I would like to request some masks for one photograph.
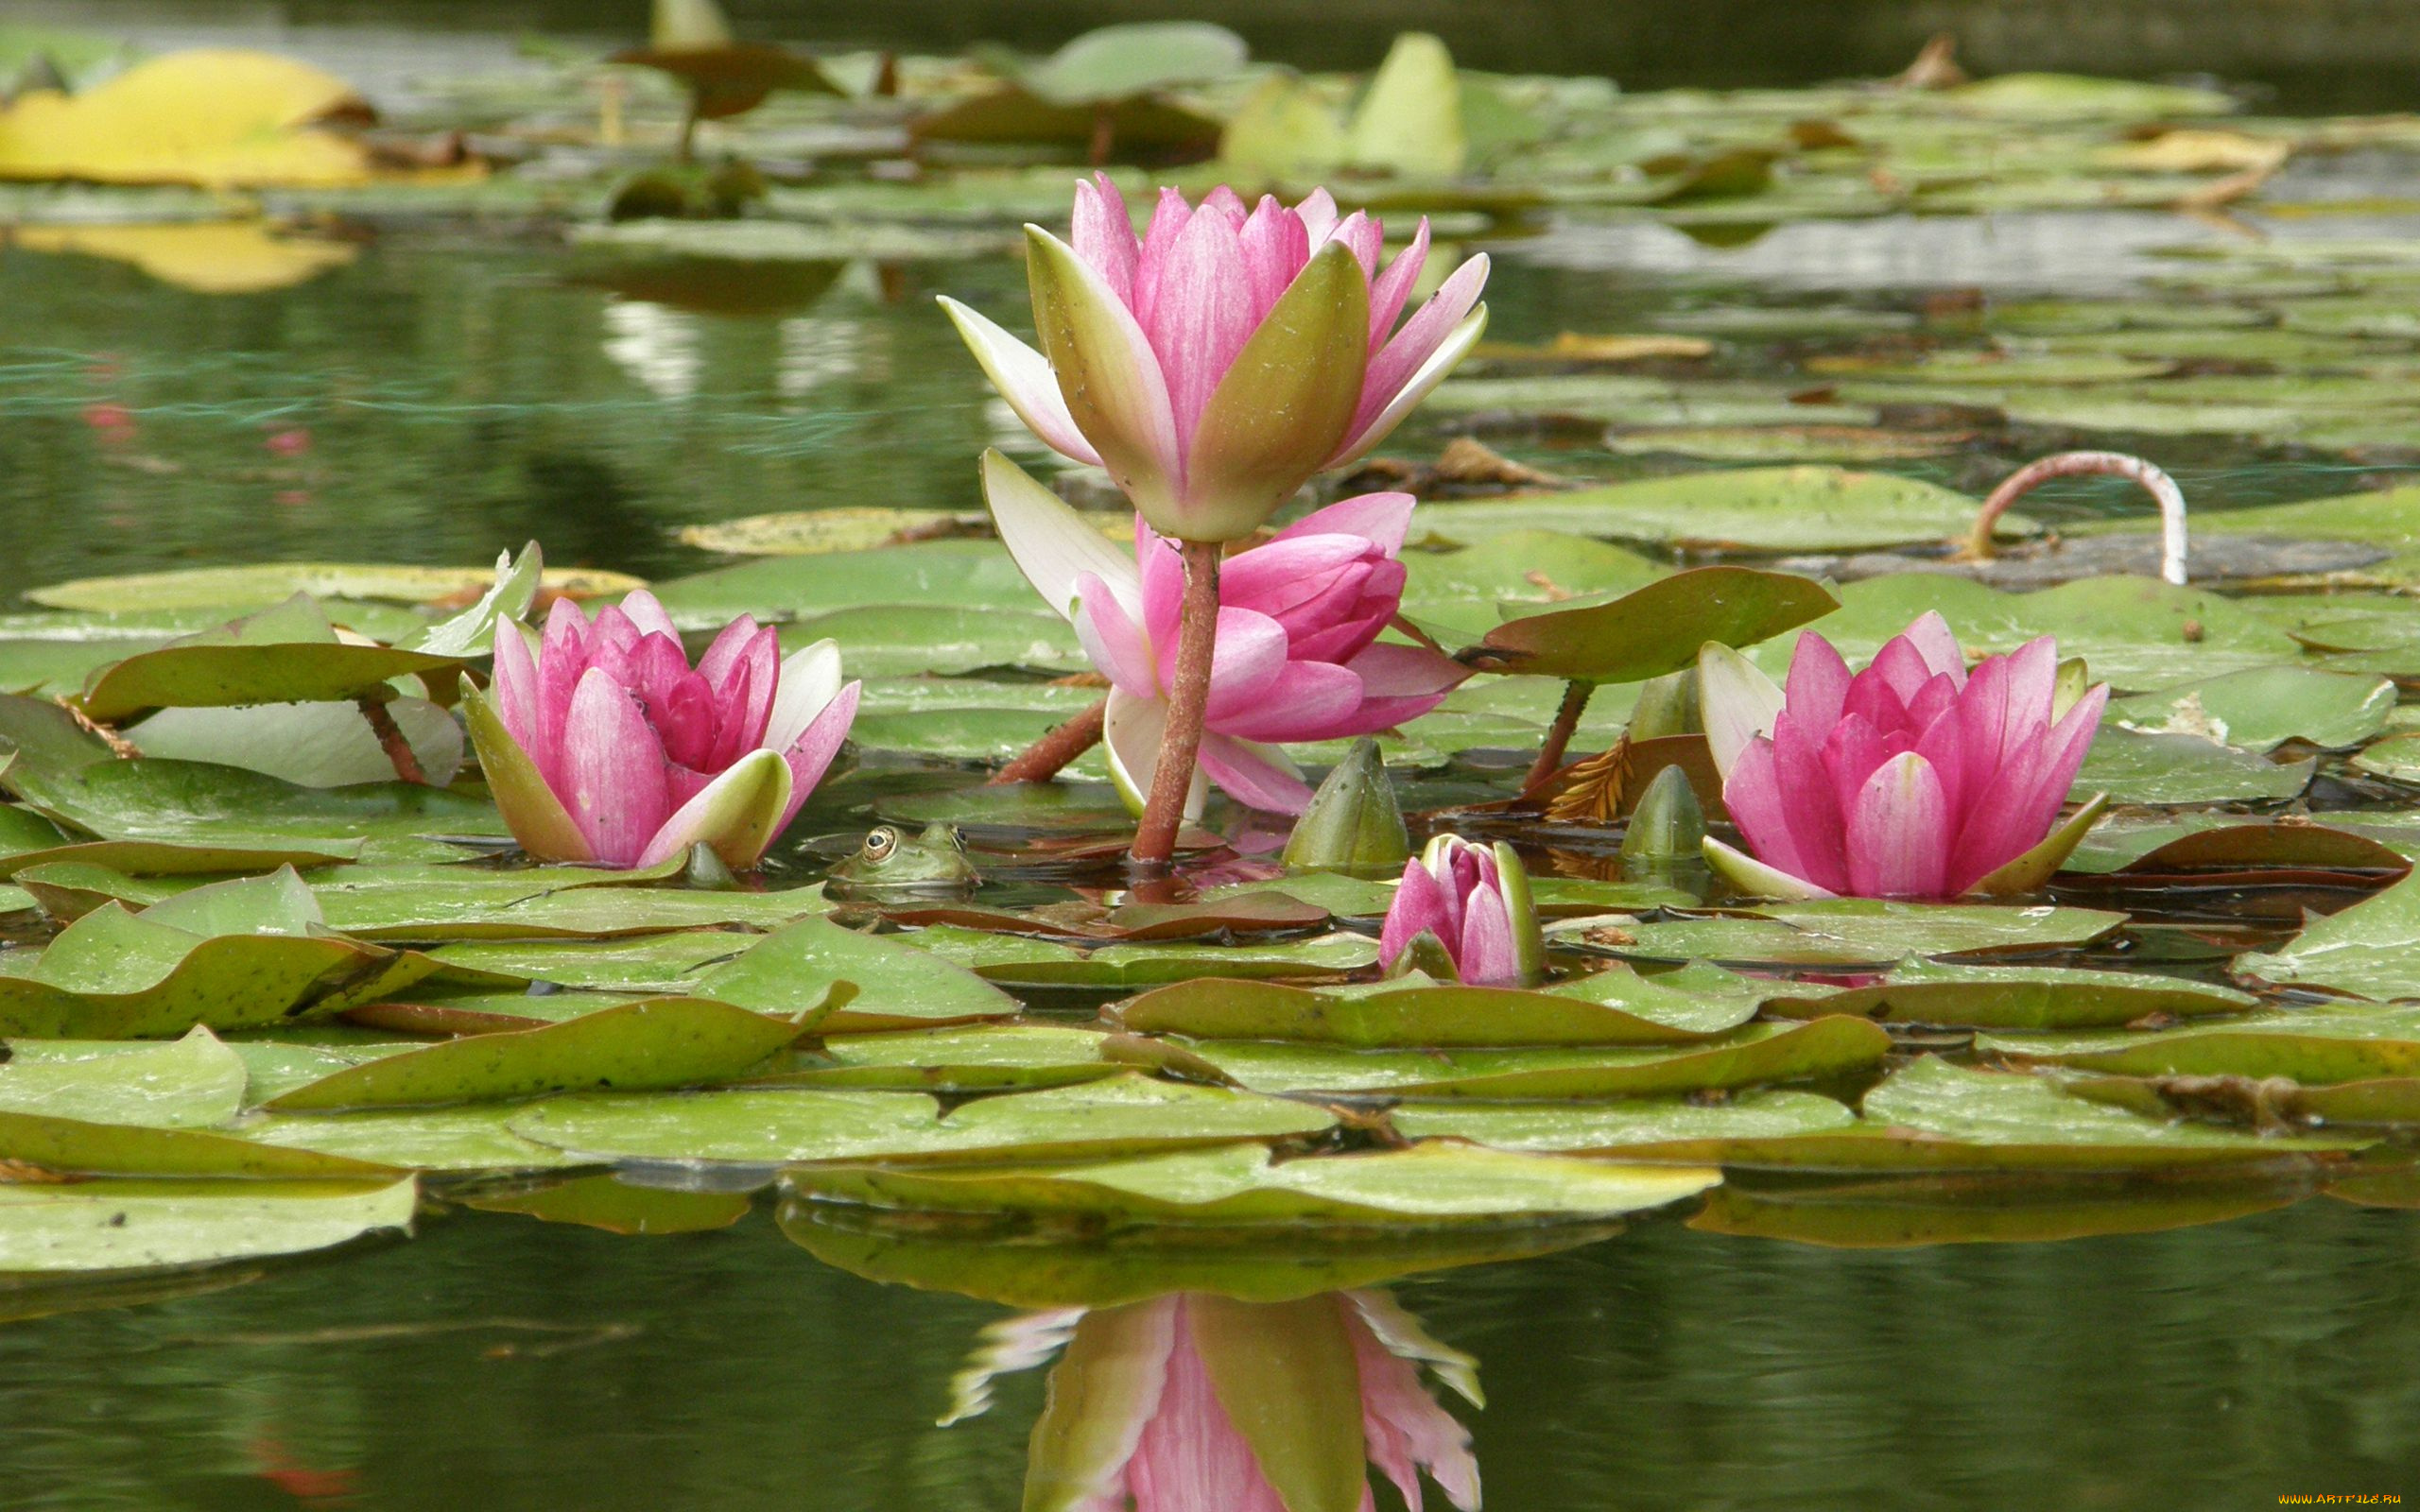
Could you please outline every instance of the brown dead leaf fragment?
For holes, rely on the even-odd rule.
[[[1929,91],[1952,88],[1969,81],[1970,77],[1956,60],[1957,40],[1954,33],[1943,30],[1930,37],[1909,66],[1889,82],[1898,88]]]

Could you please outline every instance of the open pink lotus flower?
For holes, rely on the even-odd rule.
[[[1041,352],[956,300],[941,300],[994,386],[1038,438],[1073,460],[1104,466],[1156,531],[1181,541],[1231,541],[1252,533],[1316,472],[1346,464],[1372,450],[1477,342],[1485,325],[1486,256],[1466,260],[1398,330],[1397,321],[1426,259],[1430,233],[1425,218],[1408,249],[1380,269],[1381,224],[1359,213],[1341,218],[1324,189],[1290,209],[1267,197],[1253,210],[1223,186],[1192,208],[1175,189],[1162,190],[1146,232],[1138,239],[1121,195],[1104,175],[1076,190],[1071,246],[1028,224],[1028,276]]]
[[[1348,499],[1323,508],[1223,562],[1208,709],[1188,814],[1199,814],[1206,795],[1204,777],[1251,807],[1295,815],[1308,806],[1312,791],[1276,743],[1350,738],[1388,729],[1433,709],[1468,673],[1451,659],[1424,647],[1377,642],[1398,607],[1407,574],[1398,559],[1414,502],[1409,494],[1380,493]],[[1177,650],[1184,568],[1175,549],[1141,520],[1132,558],[1083,517],[998,453],[984,456],[984,490],[1001,537],[1029,582],[1074,625],[1092,662],[1113,681],[1103,732],[1112,774],[1130,805],[1139,810],[1158,759]]]
[[[842,685],[839,653],[829,639],[781,658],[776,631],[744,616],[726,627],[692,670],[673,623],[652,594],[640,591],[601,610],[593,626],[569,600],[556,600],[534,656],[520,632],[499,626],[493,687],[485,696],[466,688],[467,721],[485,774],[511,833],[528,853],[541,859],[624,868],[654,866],[703,842],[733,868],[754,867],[825,773],[854,721],[860,684]]]
[[[1024,1506],[1030,1512],[1294,1512],[1306,1508],[1374,1507],[1367,1472],[1373,1463],[1394,1485],[1409,1512],[1422,1512],[1424,1469],[1462,1512],[1480,1507],[1478,1472],[1468,1432],[1427,1393],[1414,1361],[1427,1361],[1447,1383],[1477,1404],[1475,1361],[1437,1342],[1385,1294],[1363,1290],[1266,1304],[1185,1293],[1102,1310],[1067,1309],[1030,1314],[993,1327],[981,1366],[960,1378],[954,1419],[984,1410],[996,1373],[1037,1366],[1063,1345],[1031,1443]]]
[[[1381,927],[1380,965],[1392,971],[1408,953],[1418,958],[1415,943],[1425,936],[1441,947],[1460,982],[1473,986],[1523,986],[1534,981],[1543,971],[1543,942],[1523,864],[1511,847],[1501,843],[1482,847],[1451,834],[1434,835],[1421,855],[1409,861]]]
[[[1952,631],[1938,613],[1926,613],[1883,647],[1868,669],[1852,676],[1838,650],[1820,634],[1805,633],[1797,642],[1784,691],[1735,651],[1709,644],[1700,655],[1701,694],[1709,746],[1724,779],[1723,800],[1754,857],[1710,838],[1703,843],[1709,862],[1737,885],[1763,895],[1804,898],[1843,896],[1927,900],[2033,892],[2048,881],[2106,805],[2103,795],[2060,824],[2059,816],[2099,725],[2109,690],[2070,679],[2065,693],[2055,643],[2048,636],[1968,669]]]

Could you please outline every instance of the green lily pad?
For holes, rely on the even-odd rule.
[[[2381,1001],[2420,998],[2420,876],[2413,876],[2348,909],[2310,923],[2302,934],[2274,953],[2250,953],[2235,959],[2237,974],[2273,987],[2315,988]]]
[[[441,946],[428,953],[431,958],[449,968],[585,990],[661,995],[710,995],[698,990],[701,972],[736,958],[769,936],[730,930],[689,930],[610,940],[467,941]],[[775,1012],[772,1005],[745,1005]]]
[[[1710,641],[1735,646],[1757,643],[1820,617],[1839,606],[1835,596],[1810,578],[1730,566],[1712,566],[1677,573],[1606,603],[1522,616],[1500,624],[1458,658],[1477,669],[1605,683],[1635,682],[1692,666],[1700,647]]]
[[[2352,765],[2361,771],[2400,782],[2420,783],[2420,732],[2403,732],[2377,741],[2353,757]]]
[[[393,1176],[391,1165],[333,1154],[268,1148],[221,1133],[192,1128],[160,1127],[0,1110],[0,1160],[65,1175],[271,1179],[354,1178]]]
[[[1335,1045],[1352,1048],[1671,1044],[1702,1040],[1736,1027],[1754,1013],[1754,998],[1699,998],[1625,972],[1616,972],[1615,988],[1593,1001],[1544,991],[1455,986],[1399,987],[1383,992],[1324,993],[1267,982],[1207,978],[1172,984],[1131,1000],[1110,1011],[1128,1029],[1211,1040],[1263,1040]]]
[[[2258,998],[2222,987],[2146,973],[2050,968],[1953,966],[1915,960],[1894,970],[1882,982],[1806,998],[1768,998],[1764,1010],[1782,1017],[1802,1018],[1830,1013],[1858,1014],[1884,1022],[1981,1028],[2057,1030],[2123,1024],[2158,1015],[2177,1018],[2242,1012],[2260,1006]]]
[[[981,524],[982,515],[884,507],[840,507],[746,516],[687,526],[679,533],[683,542],[700,549],[737,556],[805,556],[880,549],[901,537]]]
[[[816,1006],[835,982],[853,983],[857,993],[821,1022],[827,1033],[859,1032],[1006,1018],[1019,1010],[1015,999],[961,968],[918,948],[909,936],[857,934],[825,919],[802,919],[769,936],[737,957],[694,977],[692,992],[767,1013],[794,1015]]]
[[[886,547],[873,551],[771,557],[743,562],[655,585],[651,591],[683,628],[712,629],[745,612],[766,621],[782,622],[863,606],[902,606],[1032,611],[1036,595],[1006,551],[994,540],[951,540]],[[851,671],[862,672],[852,658]]]
[[[2125,1075],[2282,1076],[2308,1085],[2420,1075],[2420,1008],[2348,1006],[2271,1012],[2219,1024],[2197,1024],[2153,1034],[2107,1032],[2066,1035],[1994,1035],[1979,1037],[1976,1048],[2014,1059]]]
[[[804,1089],[720,1091],[651,1097],[592,1095],[553,1099],[522,1111],[510,1125],[521,1135],[590,1159],[723,1161],[779,1164],[851,1160],[942,1159],[958,1156],[1067,1159],[1314,1133],[1333,1125],[1331,1115],[1302,1105],[1218,1089],[1181,1086],[1131,1076],[973,1101],[943,1117],[929,1096],[899,1092]]]
[[[493,585],[493,567],[434,568],[389,564],[295,563],[205,568],[76,580],[28,590],[26,597],[56,609],[99,611],[265,609],[302,593],[320,599],[352,598],[421,605],[478,593]],[[641,580],[621,574],[587,569],[546,571],[543,586],[556,593],[586,595],[624,593],[644,585]]]
[[[1272,1093],[1322,1093],[1510,1101],[1653,1096],[1690,1093],[1842,1074],[1877,1067],[1890,1049],[1888,1033],[1863,1020],[1836,1016],[1796,1025],[1749,1024],[1718,1040],[1652,1048],[1552,1047],[1495,1050],[1350,1050],[1325,1045],[1235,1040],[1188,1042],[1187,1048],[1249,1090]]]
[[[794,1172],[786,1178],[791,1190],[816,1198],[916,1211],[1003,1211],[1096,1219],[1231,1225],[1339,1223],[1371,1226],[1591,1220],[1663,1207],[1696,1195],[1720,1182],[1720,1172],[1706,1167],[1634,1167],[1437,1143],[1404,1150],[1274,1161],[1266,1147],[1245,1144],[1072,1168],[954,1171],[841,1165]]]
[[[417,1204],[416,1181],[408,1178],[387,1182],[298,1181],[289,1182],[113,1181],[60,1186],[0,1186],[0,1273],[60,1273],[182,1266],[327,1248],[376,1230],[407,1228]]]
[[[1055,1023],[984,1024],[827,1037],[819,1055],[801,1054],[796,1066],[754,1077],[752,1082],[956,1094],[1063,1086],[1121,1074],[1125,1068],[1103,1057],[1106,1036],[1096,1030]]]
[[[2386,679],[2285,666],[2252,669],[2112,702],[2107,715],[2112,722],[2140,732],[2189,734],[2246,750],[2264,752],[2296,738],[2323,747],[2340,748],[2358,745],[2384,730],[2397,703],[2394,684]]]
[[[255,1114],[232,1131],[251,1147],[371,1160],[390,1166],[438,1172],[509,1172],[543,1170],[593,1163],[549,1145],[520,1137],[508,1125],[526,1112],[528,1105],[498,1103],[340,1113]]]
[[[2066,907],[1910,903],[1844,899],[1776,905],[1719,915],[1618,926],[1627,942],[1608,945],[1616,954],[1645,959],[1726,962],[1805,967],[1896,964],[1910,957],[2068,948],[2088,944],[2124,926],[2125,914]]]
[[[2151,734],[2105,727],[2097,736],[2077,780],[2079,790],[2108,793],[2118,803],[2170,804],[2282,800],[2300,795],[2317,769],[2314,760],[2280,763],[2193,734]]]
[[[850,673],[879,677],[966,673],[991,667],[1025,667],[1065,672],[1083,670],[1088,664],[1070,627],[1058,615],[1023,609],[977,609],[948,606],[904,606],[882,604],[840,610],[798,621],[792,633],[803,643],[830,638],[846,647]]]
[[[165,1044],[128,1044],[101,1041],[20,1040],[9,1042],[0,1064],[0,1110],[95,1122],[167,1128],[208,1127],[232,1121],[242,1106],[246,1083],[245,1063],[206,1029],[198,1027],[180,1040]]]
[[[159,1038],[183,1034],[198,1023],[224,1029],[329,1015],[399,989],[438,971],[435,961],[326,934],[308,890],[289,869],[269,877],[216,884],[132,914],[114,902],[83,917],[41,951],[0,954],[0,1025],[10,1032],[60,1038]]]
[[[1858,1123],[1855,1111],[1836,1099],[1792,1090],[1765,1090],[1736,1094],[1719,1103],[1702,1104],[1675,1098],[1621,1099],[1549,1108],[1530,1104],[1429,1103],[1407,1102],[1391,1110],[1390,1121],[1400,1134],[1414,1140],[1457,1139],[1501,1149],[1619,1156],[1625,1158],[1719,1161],[1730,1142],[1769,1140],[1845,1128]]]
[[[1214,975],[1233,978],[1275,979],[1325,976],[1366,969],[1377,963],[1377,942],[1365,936],[1339,933],[1304,940],[1217,946],[1193,943],[1110,945],[1085,954],[1070,952],[1046,958],[1024,948],[1037,942],[1020,942],[1012,957],[976,967],[979,975],[992,982],[1017,986],[1102,988],[1138,988]]]
[[[526,1030],[475,1036],[354,1066],[273,1098],[266,1106],[274,1113],[526,1098],[563,1091],[670,1090],[733,1079],[764,1062],[829,1015],[834,989],[827,988],[825,1002],[796,1016],[778,1018],[716,1001],[677,998],[646,1000]]]
[[[143,756],[244,767],[309,787],[335,787],[389,781],[396,775],[392,758],[368,723],[360,707],[352,702],[259,704],[243,707],[179,707],[159,709],[120,733]],[[386,701],[384,711],[406,740],[425,782],[441,787],[452,782],[463,764],[464,731],[450,712],[421,696],[397,696]]]
[[[319,605],[301,595],[284,604],[115,662],[94,673],[77,702],[95,721],[118,722],[147,709],[247,705],[338,700],[385,693],[384,683],[396,677],[458,672],[463,664],[455,657],[340,642]]]
[[[1420,520],[1424,527],[1457,539],[1478,540],[1502,529],[1539,528],[1663,545],[1780,552],[1857,550],[1961,539],[1972,525],[1980,503],[1935,484],[1910,478],[1815,465],[1719,471],[1607,485],[1547,496],[1426,506]],[[2037,533],[2038,524],[2014,511],[2001,517],[1998,529],[2013,536]]]
[[[2099,874],[2134,871],[2150,878],[2163,872],[2196,873],[2222,872],[2267,867],[2332,870],[2402,870],[2410,864],[2396,850],[2368,835],[2290,816],[2275,821],[2222,812],[2187,813],[2140,819],[2113,817],[2096,828],[2061,868],[2067,873]]]

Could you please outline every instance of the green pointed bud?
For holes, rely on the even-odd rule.
[[[2053,696],[2052,718],[2054,722],[2063,718],[2090,690],[2092,681],[2086,660],[2079,657],[2061,661],[2057,666]]]
[[[689,886],[695,889],[723,891],[735,890],[739,885],[735,875],[708,843],[699,842],[689,848],[685,872]]]
[[[1545,977],[1546,965],[1542,928],[1523,862],[1512,845],[1498,840],[1491,848],[1497,866],[1500,888],[1512,927],[1513,945],[1522,985],[1534,985]]]
[[[1449,951],[1434,932],[1423,931],[1412,938],[1386,973],[1389,978],[1412,977],[1434,983],[1456,983],[1460,981],[1459,969]]]
[[[1409,834],[1374,738],[1361,738],[1322,782],[1288,839],[1281,859],[1288,868],[1334,870],[1356,876],[1387,877],[1398,873],[1410,854]]]
[[[1625,863],[1662,863],[1698,859],[1705,831],[1703,813],[1683,768],[1669,765],[1657,772],[1640,798],[1631,816],[1619,852]]]
[[[1629,728],[1629,737],[1635,741],[1685,734],[1699,729],[1700,715],[1695,669],[1687,669],[1648,680],[1641,685]]]

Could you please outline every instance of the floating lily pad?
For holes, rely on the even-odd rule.
[[[387,782],[396,776],[393,759],[354,702],[261,703],[244,707],[182,707],[159,709],[120,733],[143,756],[244,767],[313,788]],[[386,701],[383,711],[406,740],[425,782],[441,787],[452,782],[463,764],[464,730],[450,712],[421,696],[396,696]]]
[[[2222,987],[2146,973],[2050,968],[1952,966],[1918,961],[1897,968],[1880,982],[1804,999],[1784,996],[1766,1000],[1765,1011],[1781,1017],[1803,1018],[1831,1013],[1858,1014],[1884,1022],[2003,1029],[2066,1029],[2123,1024],[2156,1016],[2178,1018],[2242,1012],[2259,1006],[2258,998]]]
[[[679,536],[683,542],[701,549],[741,556],[800,556],[874,549],[921,535],[979,526],[982,515],[882,507],[840,507],[741,517],[683,527]]]
[[[910,1210],[987,1211],[1167,1223],[1414,1225],[1599,1219],[1665,1206],[1696,1195],[1720,1181],[1720,1173],[1707,1167],[1634,1167],[1436,1143],[1406,1150],[1276,1161],[1263,1146],[1248,1144],[1066,1169],[946,1171],[845,1165],[790,1173],[790,1189],[818,1198]]]
[[[27,590],[27,599],[58,609],[99,611],[265,609],[302,593],[320,599],[355,598],[407,604],[434,603],[480,593],[493,584],[492,567],[433,568],[390,564],[297,563],[204,568],[76,580]],[[645,585],[628,575],[587,569],[545,571],[542,584],[547,591],[582,596],[624,593]]]
[[[62,1175],[268,1179],[356,1178],[393,1176],[394,1168],[384,1163],[329,1154],[268,1148],[220,1133],[193,1128],[160,1127],[0,1110],[0,1160]]]
[[[2300,936],[2273,953],[2254,953],[2238,957],[2233,967],[2238,974],[2270,986],[2307,988],[2383,1001],[2420,998],[2420,877],[2415,875],[2344,911],[2310,923]]]
[[[449,968],[586,990],[664,995],[699,995],[699,977],[709,969],[735,960],[767,937],[757,934],[722,930],[690,930],[611,940],[470,941],[445,945],[429,952],[430,956]],[[774,1011],[770,1005],[746,1005]]]
[[[835,983],[848,982],[856,994],[821,1022],[826,1033],[856,1032],[1003,1018],[1017,1012],[1016,1000],[958,966],[917,948],[907,937],[858,934],[821,918],[790,924],[750,947],[744,954],[695,977],[693,992],[767,1013],[795,1015],[814,1008]]]
[[[2309,1085],[2420,1075],[2420,1008],[2348,1006],[2264,1013],[2222,1023],[2190,1025],[2158,1033],[1980,1036],[1977,1048],[2016,1059],[2127,1075],[2282,1076]]]
[[[2111,721],[2142,733],[2187,733],[2246,750],[2265,752],[2290,739],[2335,749],[2358,745],[2384,730],[2396,705],[2396,688],[2388,679],[2284,666],[2253,669],[2114,701],[2107,713]]]
[[[1649,959],[1811,967],[1896,963],[1912,956],[1957,955],[2077,947],[2106,936],[2126,923],[2125,914],[2066,907],[1900,903],[1871,900],[1828,900],[1703,917],[1614,926],[1621,939],[1589,937],[1620,954]]]
[[[2109,793],[2114,802],[2142,804],[2177,804],[2280,800],[2293,798],[2305,790],[2317,767],[2313,760],[2281,763],[2194,734],[2171,733],[2152,734],[2106,727],[2098,734],[2076,782],[2079,791]]]
[[[2068,873],[2103,874],[2121,871],[2154,878],[2165,873],[2191,875],[2274,867],[2300,870],[2403,871],[2411,865],[2402,853],[2372,836],[2290,816],[2273,821],[2227,813],[2186,813],[2140,820],[2110,819],[2095,828],[2062,868]]]
[[[1876,1068],[1889,1052],[1888,1033],[1864,1020],[1836,1016],[1794,1026],[1751,1024],[1717,1040],[1654,1048],[1555,1047],[1494,1050],[1352,1050],[1330,1046],[1240,1040],[1189,1042],[1188,1048],[1248,1089],[1273,1093],[1325,1093],[1510,1101],[1672,1095],[1838,1075]]]
[[[1333,1125],[1331,1115],[1302,1105],[1218,1089],[1184,1087],[1132,1076],[977,1100],[942,1117],[931,1097],[911,1093],[806,1089],[712,1091],[652,1097],[581,1096],[554,1099],[527,1109],[510,1122],[514,1132],[590,1159],[728,1161],[777,1164],[850,1160],[935,1159],[977,1154],[1034,1160],[1091,1157],[1318,1132]]]
[[[742,612],[774,623],[865,606],[927,606],[1030,612],[1035,607],[1034,592],[995,540],[929,541],[872,551],[764,558],[655,585],[653,592],[677,623],[687,628],[716,628]],[[852,672],[862,672],[852,658]]]
[[[384,683],[395,677],[458,673],[462,663],[455,657],[341,642],[318,604],[300,595],[286,603],[150,651],[140,652],[95,673],[77,701],[86,714],[96,721],[116,722],[146,710],[167,707],[208,707],[337,700],[385,693]]]
[[[407,1178],[383,1182],[301,1182],[110,1181],[70,1185],[0,1186],[0,1273],[102,1271],[187,1265],[327,1248],[376,1230],[407,1228],[417,1204],[416,1181]]]
[[[1608,485],[1547,496],[1427,506],[1420,518],[1424,527],[1456,539],[1478,540],[1506,528],[1547,529],[1667,545],[1780,551],[1839,550],[1943,541],[1961,538],[1972,525],[1979,502],[1934,484],[1899,476],[1806,465],[1791,467],[1712,472]],[[2038,531],[2036,523],[2014,511],[2000,517],[1999,529],[2014,537]]]
[[[1208,976],[1269,979],[1325,976],[1365,969],[1377,963],[1377,942],[1365,936],[1339,933],[1304,940],[1217,946],[1184,943],[1112,945],[1079,955],[1040,958],[1020,951],[1016,959],[1001,960],[976,968],[989,981],[1021,986],[1109,988],[1136,988]]]
[[[521,1137],[507,1125],[527,1111],[527,1105],[497,1103],[459,1107],[335,1113],[260,1114],[247,1120],[233,1131],[253,1147],[371,1160],[396,1167],[441,1172],[509,1172],[541,1170],[592,1163],[557,1148]]]
[[[1124,1067],[1104,1057],[1105,1036],[1097,1030],[1052,1024],[1019,1023],[834,1036],[825,1039],[820,1055],[801,1055],[795,1067],[752,1078],[756,1085],[774,1082],[818,1087],[959,1093],[1023,1090],[1066,1085],[1121,1074]]]
[[[356,1065],[277,1096],[265,1105],[274,1113],[526,1098],[563,1091],[670,1090],[735,1079],[786,1047],[829,1014],[831,988],[825,1003],[793,1017],[774,1017],[719,1002],[679,998],[646,1000],[526,1030],[475,1036]]]
[[[2404,732],[2375,742],[2353,758],[2353,765],[2361,771],[2400,782],[2420,783],[2420,732]]]
[[[1548,1108],[1532,1104],[1434,1103],[1407,1102],[1391,1110],[1390,1121],[1400,1134],[1414,1140],[1452,1138],[1503,1149],[1609,1155],[1646,1160],[1720,1160],[1729,1142],[1768,1140],[1845,1128],[1858,1123],[1854,1110],[1833,1098],[1789,1090],[1766,1090],[1735,1094],[1723,1101],[1704,1104],[1673,1098],[1611,1100]]]
[[[1754,998],[1699,998],[1625,972],[1616,974],[1618,988],[1592,1001],[1547,992],[1455,986],[1406,987],[1364,993],[1322,993],[1273,983],[1212,978],[1175,983],[1129,1001],[1112,1011],[1117,1022],[1132,1030],[1214,1040],[1269,1040],[1370,1049],[1378,1047],[1669,1044],[1700,1040],[1736,1027],[1754,1013]]]
[[[165,1044],[128,1044],[101,1041],[24,1040],[9,1042],[0,1064],[0,1110],[104,1123],[167,1128],[208,1127],[232,1121],[242,1106],[246,1083],[245,1063],[207,1030],[197,1028],[182,1039]]]

